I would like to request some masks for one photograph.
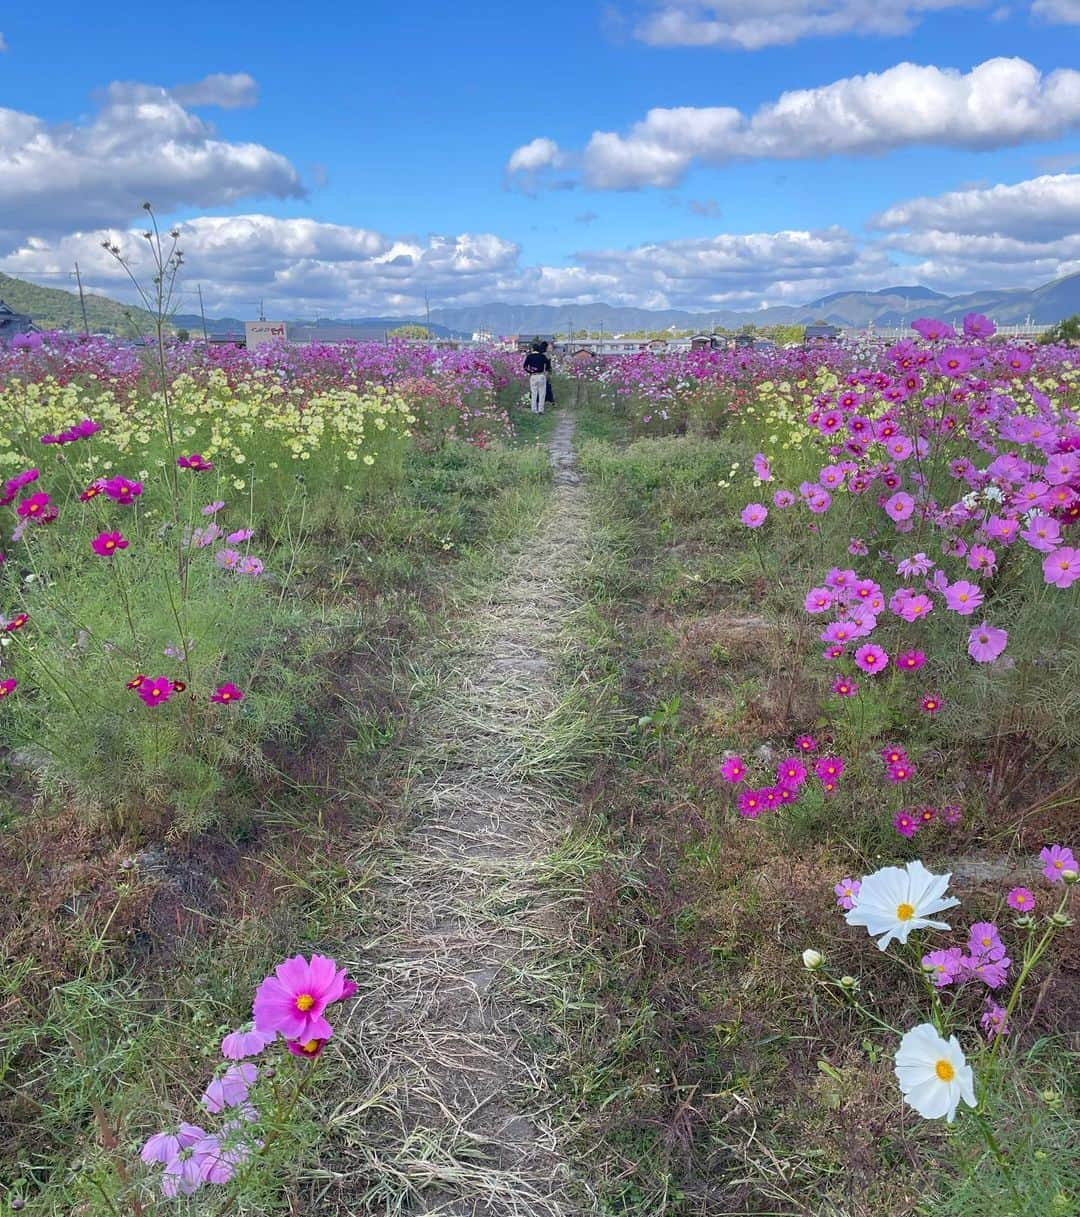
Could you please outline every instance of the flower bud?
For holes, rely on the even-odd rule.
[[[1062,870],[1061,875],[1062,880],[1067,884],[1071,884],[1076,883],[1080,874],[1077,870],[1070,868]]]
[[[858,986],[858,980],[850,975],[845,975],[840,978],[839,985],[847,991],[854,991]]]
[[[809,970],[813,971],[818,969],[822,966],[824,959],[821,953],[811,948],[808,948],[802,952],[802,960],[805,967]]]
[[[1057,927],[1067,927],[1073,924],[1073,919],[1063,912],[1054,912],[1049,919],[1051,923]]]
[[[1055,1090],[1043,1090],[1040,1096],[1045,1103],[1051,1107],[1056,1107],[1060,1105],[1060,1097]]]

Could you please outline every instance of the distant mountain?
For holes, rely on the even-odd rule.
[[[84,324],[78,293],[60,289],[44,287],[0,273],[0,297],[14,310],[31,316],[39,329],[58,329],[81,333]],[[109,333],[121,336],[135,336],[145,331],[150,321],[149,315],[140,309],[123,305],[106,297],[87,292],[85,296],[86,318],[91,333]]]
[[[621,332],[723,328],[736,329],[744,325],[805,324],[822,319],[842,327],[898,326],[926,313],[954,321],[973,311],[985,313],[998,323],[1054,323],[1080,313],[1080,276],[1079,272],[1030,289],[987,290],[951,297],[916,284],[865,291],[837,291],[802,306],[783,305],[744,311],[725,309],[698,311],[674,309],[656,310],[598,303],[565,306],[511,304],[503,302],[432,309],[430,327],[433,337],[462,338],[479,331],[500,335],[585,331]],[[17,311],[29,313],[41,328],[61,328],[77,333],[83,326],[77,293],[41,287],[0,273],[0,296]],[[428,324],[423,315],[288,320],[291,338],[301,341],[381,340],[387,332],[404,324]],[[91,331],[127,335],[147,325],[148,315],[96,294],[86,293],[87,314]],[[206,318],[209,334],[243,333],[244,321],[235,317]],[[194,338],[202,334],[202,318],[196,314],[180,314],[173,318],[174,328],[187,330]]]

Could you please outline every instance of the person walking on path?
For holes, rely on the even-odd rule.
[[[536,343],[526,356],[523,367],[529,378],[531,411],[535,413],[544,413],[549,370],[551,366],[550,361],[543,352],[539,343]]]

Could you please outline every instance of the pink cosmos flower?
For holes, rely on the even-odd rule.
[[[935,987],[939,988],[946,987],[954,981],[962,970],[963,951],[958,946],[934,951],[922,957],[921,963],[924,970],[929,973]]]
[[[1052,517],[1038,514],[1031,517],[1026,528],[1020,535],[1027,544],[1038,551],[1050,554],[1060,543],[1061,533],[1059,521]]]
[[[961,615],[969,616],[983,603],[984,597],[978,586],[965,580],[958,580],[946,588],[944,592],[947,608]]]
[[[203,507],[201,511],[204,516],[213,516],[225,507],[224,501],[214,501]]]
[[[913,514],[915,507],[914,499],[905,492],[899,491],[886,500],[884,508],[889,517],[897,522],[909,519]]]
[[[856,650],[854,654],[854,661],[861,670],[868,673],[875,673],[885,671],[888,665],[888,655],[881,647],[875,644],[865,644]]]
[[[981,980],[991,989],[997,989],[1005,983],[1011,960],[1003,955],[999,958],[990,958],[973,955],[964,957],[963,964],[965,972],[969,975]]]
[[[910,779],[915,773],[915,766],[908,760],[902,760],[893,762],[887,765],[886,774],[889,781],[895,784],[901,783]]]
[[[983,339],[991,337],[996,331],[996,324],[984,315],[975,313],[969,313],[963,317],[963,330],[965,335],[970,338]]]
[[[1047,555],[1043,562],[1043,575],[1046,583],[1061,589],[1068,589],[1080,576],[1080,549],[1064,546]]]
[[[258,577],[263,573],[264,565],[261,559],[252,555],[247,555],[241,558],[237,568],[240,574],[252,577]]]
[[[934,564],[923,551],[899,562],[897,566],[897,573],[906,579],[925,575],[933,568]]]
[[[1075,452],[1071,451],[1055,454],[1048,458],[1044,476],[1047,483],[1051,486],[1068,485],[1077,479],[1080,474],[1080,456]]]
[[[1000,959],[1005,955],[1005,948],[1001,940],[998,928],[995,924],[987,922],[976,922],[969,929],[968,950],[971,955],[995,960]]]
[[[970,632],[968,643],[968,654],[977,662],[991,662],[997,659],[1005,649],[1008,639],[1008,632],[1004,629],[993,627],[984,622]]]
[[[226,682],[218,687],[210,696],[210,702],[217,704],[230,704],[242,701],[246,695],[233,684]]]
[[[925,665],[926,659],[925,653],[919,650],[912,650],[898,655],[895,661],[896,667],[903,671],[915,671],[920,669]]]
[[[831,686],[832,693],[842,697],[851,697],[856,695],[858,691],[858,684],[846,677],[837,677]]]
[[[213,1184],[224,1184],[230,1182],[234,1175],[237,1167],[242,1165],[250,1156],[250,1148],[244,1141],[236,1141],[230,1145],[223,1145],[220,1136],[209,1136],[195,1146],[192,1157],[197,1163],[204,1181]]]
[[[734,755],[725,759],[720,768],[721,777],[727,782],[734,784],[740,783],[745,779],[747,771],[742,756]]]
[[[305,1041],[288,1041],[287,1046],[288,1051],[293,1055],[309,1059],[314,1059],[321,1055],[327,1041],[324,1039],[315,1038]]]
[[[228,548],[223,548],[215,553],[215,561],[220,568],[232,570],[236,569],[241,560],[241,556],[239,552]]]
[[[822,652],[822,658],[828,661],[834,661],[843,657],[845,653],[845,648],[839,644],[833,644],[825,648]]]
[[[852,620],[839,620],[828,624],[819,636],[820,640],[827,643],[842,644],[849,642],[859,634],[859,626]]]
[[[783,788],[779,786],[771,786],[760,789],[764,805],[766,810],[772,810],[779,806],[783,800]]]
[[[920,702],[920,708],[924,713],[933,714],[939,712],[945,702],[939,693],[927,693],[922,698]]]
[[[1015,910],[1022,913],[1026,913],[1035,907],[1035,898],[1031,890],[1018,886],[1010,890],[1006,898],[1008,905]]]
[[[18,502],[15,513],[20,517],[28,519],[37,519],[45,515],[50,504],[50,496],[42,492],[38,492]]]
[[[1011,545],[1019,532],[1019,522],[1014,517],[1002,517],[995,514],[990,516],[983,527],[988,538],[999,541],[1006,546]]]
[[[165,1165],[161,1183],[161,1189],[164,1196],[171,1199],[178,1195],[191,1196],[204,1184],[202,1164],[191,1152],[184,1150],[181,1155]]]
[[[906,597],[899,603],[899,607],[894,610],[898,616],[909,622],[925,619],[933,609],[933,603],[928,596],[920,593]]]
[[[306,1041],[313,1038],[326,1039],[332,1034],[332,1028],[324,1016],[325,1008],[356,990],[348,980],[344,969],[338,969],[334,959],[314,954],[309,961],[299,954],[278,965],[273,974],[262,981],[256,993],[253,1009],[256,1030],[267,1032],[278,1031],[287,1039]]]
[[[754,455],[752,463],[756,477],[762,482],[766,482],[772,480],[772,475],[769,461],[761,452]]]
[[[140,496],[144,490],[141,482],[131,482],[120,476],[104,480],[100,483],[102,491],[111,499],[119,505],[124,506],[131,505],[136,497]]]
[[[207,1135],[201,1127],[182,1122],[175,1134],[162,1132],[154,1134],[147,1140],[140,1152],[140,1159],[147,1164],[156,1163],[167,1164],[177,1158],[182,1150],[190,1148]]]
[[[213,463],[204,459],[200,453],[193,453],[189,456],[182,456],[177,459],[176,463],[179,468],[188,469],[198,472],[207,471],[213,468]]]
[[[777,780],[780,785],[795,788],[801,787],[807,776],[807,770],[796,755],[781,760],[777,766]]]
[[[1008,1033],[1008,1026],[1005,1009],[990,999],[986,1012],[980,1017],[980,1025],[990,1041]]]
[[[908,759],[906,750],[898,746],[891,745],[882,749],[880,754],[884,762],[887,766],[894,763],[901,762],[906,762]]]
[[[221,1044],[221,1052],[223,1057],[230,1060],[241,1060],[248,1057],[259,1055],[277,1036],[276,1032],[268,1033],[260,1032],[251,1027],[247,1029],[239,1029],[225,1036]]]
[[[756,819],[765,808],[765,802],[762,790],[758,789],[749,789],[741,792],[738,799],[737,807],[740,815],[746,818]]]
[[[949,323],[929,318],[918,318],[910,326],[927,341],[930,342],[955,338],[955,331]]]
[[[258,1068],[253,1064],[246,1062],[229,1067],[222,1076],[212,1081],[202,1096],[202,1104],[211,1114],[215,1114],[244,1102],[248,1098],[249,1089],[258,1078]]]
[[[11,678],[0,681],[0,700],[10,696],[16,689],[19,682],[15,679]]]
[[[912,817],[908,812],[902,810],[894,817],[893,824],[897,833],[909,839],[914,836],[920,826],[917,820]]]
[[[847,589],[858,582],[858,574],[853,570],[833,567],[826,576],[825,582],[828,587],[838,590]]]
[[[150,678],[146,676],[136,690],[138,695],[146,705],[151,707],[167,702],[174,692],[172,681],[167,677]]]
[[[197,548],[205,548],[214,543],[222,534],[222,530],[215,521],[204,527],[192,529],[188,543]]]
[[[232,544],[239,544],[245,542],[254,536],[254,530],[250,529],[242,529],[229,534],[225,539]]]
[[[1063,872],[1067,870],[1078,871],[1076,860],[1070,848],[1055,844],[1044,848],[1040,852],[1040,859],[1043,864],[1043,875],[1052,883],[1062,882]]]
[[[823,756],[816,761],[814,767],[816,774],[820,781],[833,780],[838,780],[843,774],[846,765],[842,758],[835,756]]]
[[[796,496],[791,491],[785,490],[778,490],[773,495],[773,503],[779,509],[785,509],[793,505],[796,500]]]
[[[925,805],[918,809],[915,817],[918,821],[921,827],[926,827],[933,823],[936,815],[935,809],[931,806]]]
[[[956,826],[962,821],[962,808],[958,805],[947,805],[941,808],[941,816],[944,823],[950,826]]]
[[[92,551],[100,556],[113,556],[117,550],[127,549],[129,543],[120,532],[103,532],[94,538],[91,542]]]
[[[819,613],[827,611],[831,608],[834,602],[834,596],[832,590],[827,587],[817,587],[810,590],[805,597],[804,604],[805,610],[809,613]]]
[[[970,569],[987,574],[992,574],[996,569],[996,555],[994,550],[985,545],[971,545],[967,555],[967,564]]]
[[[861,881],[848,878],[843,878],[834,888],[837,906],[846,911],[853,908],[861,886]]]
[[[801,735],[796,737],[795,744],[796,748],[801,752],[805,754],[814,752],[817,747],[817,740],[811,735]]]
[[[860,538],[851,538],[848,547],[848,552],[855,556],[866,556],[869,552],[868,547],[865,542]]]
[[[768,509],[761,504],[757,503],[750,503],[744,508],[740,514],[740,518],[745,525],[750,528],[759,528],[765,521],[768,514]]]

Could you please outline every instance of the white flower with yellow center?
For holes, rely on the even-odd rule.
[[[935,875],[928,871],[919,860],[913,860],[904,867],[887,867],[864,877],[854,906],[844,915],[849,925],[865,927],[870,935],[878,938],[878,948],[884,951],[894,938],[904,944],[912,930],[926,928],[949,929],[949,924],[931,919],[933,915],[960,903],[957,898],[943,896],[952,874]]]
[[[976,1107],[973,1073],[955,1036],[946,1041],[932,1024],[924,1023],[908,1031],[903,1037],[895,1057],[895,1073],[905,1100],[918,1114],[927,1119],[945,1118],[949,1124],[953,1121],[961,1098],[969,1106]]]

